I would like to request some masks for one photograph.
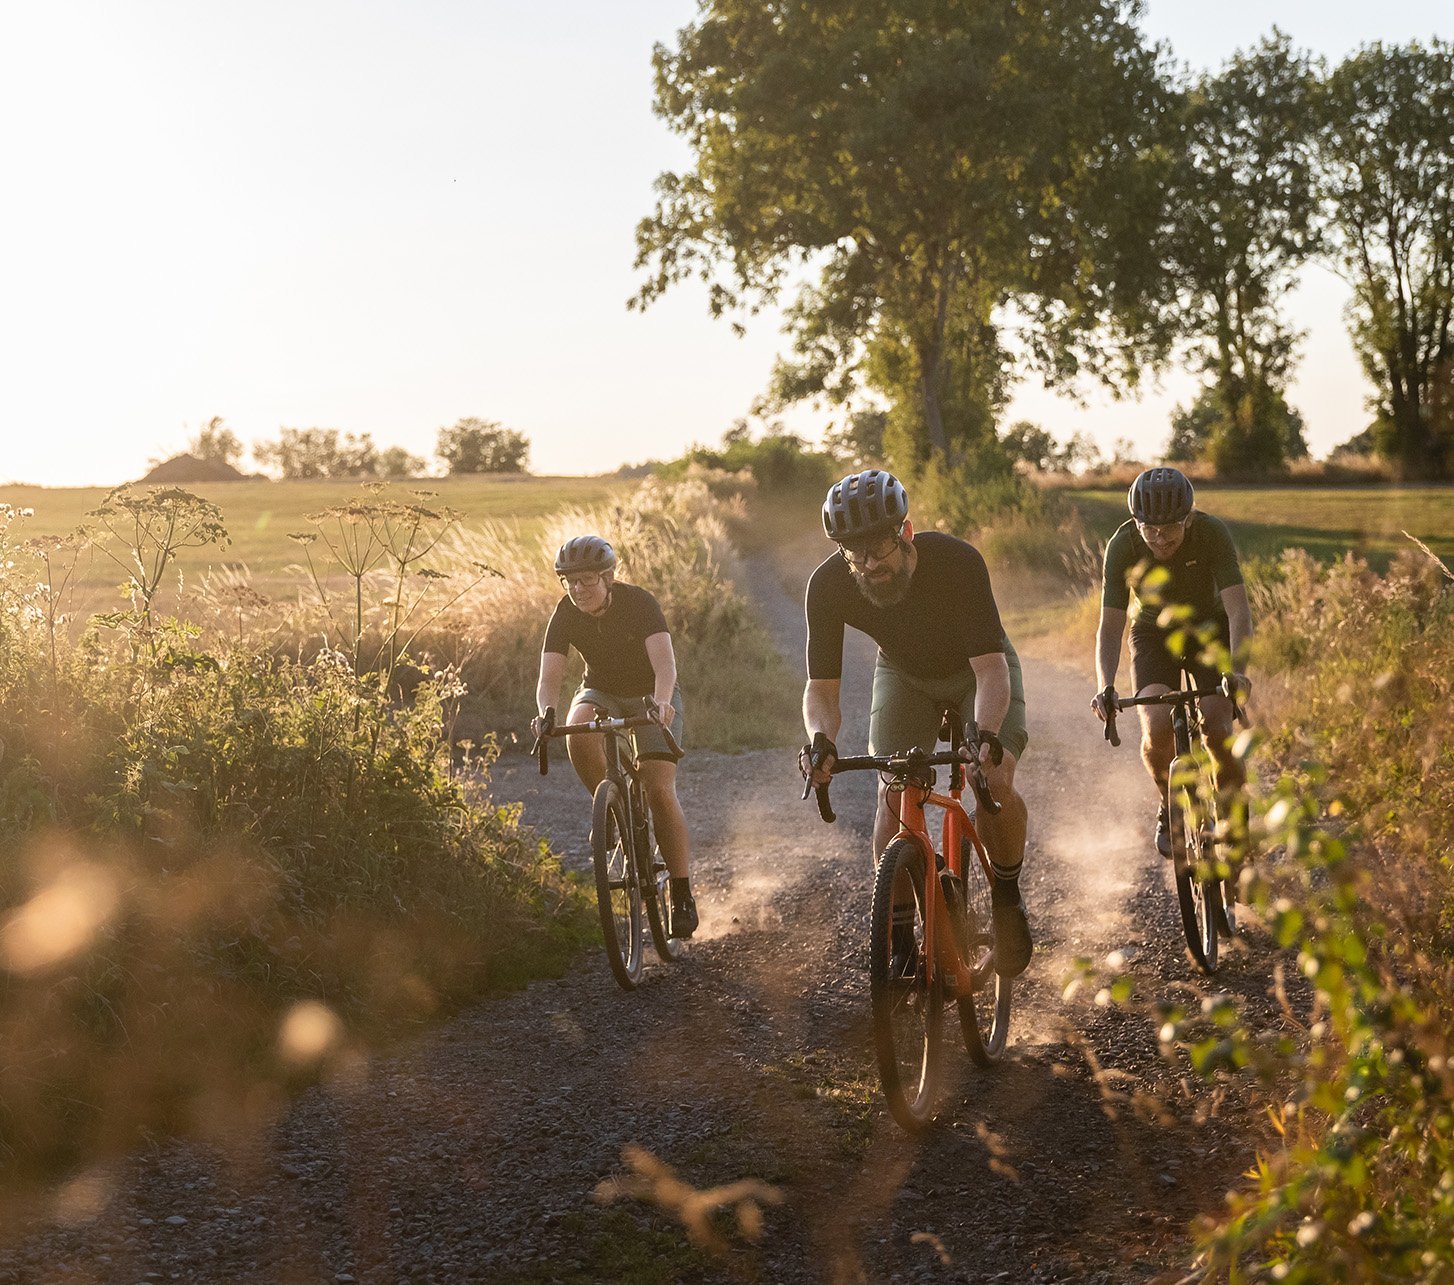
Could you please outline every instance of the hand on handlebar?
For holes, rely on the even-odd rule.
[[[531,722],[530,726],[532,734],[537,740],[544,734],[550,730],[555,721],[555,708],[551,705],[538,714]]]
[[[998,767],[1002,765],[1004,756],[1004,748],[997,733],[980,729],[978,733],[979,745],[978,764],[982,770],[991,766]]]
[[[648,697],[646,701],[646,713],[665,728],[670,728],[675,716],[675,710],[670,701],[664,702],[657,700],[653,697]]]
[[[1252,683],[1246,674],[1233,672],[1224,676],[1223,685],[1226,693],[1238,707],[1245,705],[1252,689]]]
[[[1117,712],[1118,695],[1113,685],[1108,685],[1091,700],[1091,707],[1101,721],[1106,722],[1114,718]]]
[[[804,745],[799,755],[799,769],[808,785],[815,788],[825,787],[830,783],[832,776],[831,769],[838,756],[837,746],[825,733],[817,732],[810,743]]]

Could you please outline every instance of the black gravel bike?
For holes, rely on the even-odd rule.
[[[548,743],[552,738],[585,735],[604,735],[608,771],[593,795],[591,843],[598,907],[607,960],[621,988],[632,991],[640,981],[644,960],[644,920],[659,957],[667,963],[679,957],[682,943],[668,934],[668,869],[652,841],[649,812],[630,731],[650,725],[660,729],[674,758],[680,759],[683,753],[670,731],[646,713],[618,719],[601,714],[589,722],[556,726],[553,706],[543,714],[541,730],[534,749],[542,776],[549,771]]]
[[[992,815],[1000,810],[977,763],[978,741],[953,708],[946,711],[939,738],[950,743],[949,751],[929,753],[917,748],[897,754],[837,758],[831,773],[877,770],[900,797],[900,830],[877,860],[870,918],[870,993],[875,1046],[881,1082],[892,1115],[905,1130],[918,1131],[933,1119],[942,1063],[942,1012],[946,999],[956,1000],[963,1039],[973,1062],[986,1067],[999,1058],[1006,1044],[1010,1015],[1012,981],[996,972],[990,865],[986,850],[961,799],[968,777],[980,807]],[[924,811],[930,806],[943,810],[941,842],[937,852]],[[818,806],[825,822],[835,820],[826,785],[816,788]],[[947,794],[935,790],[935,767],[950,768]]]
[[[1120,746],[1114,713],[1139,705],[1162,705],[1171,707],[1175,753],[1169,772],[1166,796],[1174,877],[1183,931],[1195,963],[1209,974],[1218,968],[1218,941],[1235,935],[1238,867],[1227,851],[1218,852],[1225,838],[1221,823],[1219,794],[1199,702],[1204,697],[1223,695],[1233,700],[1237,719],[1245,725],[1245,713],[1235,704],[1236,694],[1230,676],[1212,689],[1197,690],[1192,675],[1182,672],[1182,689],[1154,696],[1117,699],[1105,722],[1105,737],[1113,746]]]

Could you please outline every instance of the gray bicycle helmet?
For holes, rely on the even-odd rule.
[[[615,568],[617,560],[614,550],[607,541],[596,535],[584,535],[570,538],[560,547],[555,559],[555,571],[557,575],[585,572],[604,573]]]
[[[1134,481],[1128,491],[1128,506],[1134,520],[1153,526],[1163,525],[1183,521],[1193,509],[1194,493],[1190,480],[1176,468],[1157,467],[1143,471]]]
[[[908,511],[907,494],[897,478],[884,470],[870,469],[846,477],[831,486],[823,505],[822,515],[825,532],[833,541],[857,540],[894,530],[906,519]]]

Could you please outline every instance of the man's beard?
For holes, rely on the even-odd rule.
[[[874,605],[880,607],[892,607],[902,602],[908,594],[912,578],[912,569],[906,565],[902,565],[886,580],[875,583],[870,582],[865,572],[850,568],[861,593]]]

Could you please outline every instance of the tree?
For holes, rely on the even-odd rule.
[[[1173,267],[1183,298],[1183,325],[1194,357],[1211,377],[1215,407],[1205,406],[1198,426],[1207,430],[1195,453],[1223,473],[1262,474],[1280,469],[1287,460],[1288,437],[1284,394],[1299,334],[1289,324],[1281,305],[1315,244],[1316,198],[1313,183],[1311,111],[1316,79],[1306,55],[1293,50],[1287,37],[1276,31],[1251,51],[1235,55],[1218,74],[1201,76],[1184,93],[1180,158],[1171,186]]]
[[[806,265],[817,271],[786,312],[794,353],[775,372],[772,393],[778,404],[818,396],[847,406],[869,388],[888,405],[885,448],[900,469],[938,454],[951,464],[1000,456],[993,423],[1005,400],[1011,362],[1001,334],[1009,325],[1034,364],[1051,379],[1087,370],[1116,383],[1132,383],[1141,360],[1160,351],[1164,275],[1154,245],[1161,209],[1158,128],[1166,103],[1153,52],[1139,38],[1134,0],[1052,0],[1032,6],[967,4],[954,0],[810,0],[788,5],[748,0],[704,0],[695,22],[680,31],[676,49],[656,48],[656,111],[690,144],[693,168],[659,177],[656,211],[638,225],[636,264],[646,275],[632,306],[645,307],[685,278],[705,281],[714,316],[773,302]]]
[[[241,459],[244,452],[243,444],[232,430],[224,425],[223,417],[217,416],[208,421],[187,445],[187,451],[199,460],[221,463],[235,467]]]
[[[1401,46],[1367,45],[1349,57],[1327,77],[1321,101],[1318,153],[1320,188],[1328,203],[1328,228],[1333,245],[1333,262],[1353,289],[1348,315],[1351,337],[1365,371],[1375,387],[1373,437],[1378,452],[1408,478],[1447,478],[1454,474],[1454,407],[1440,391],[1454,378],[1454,126],[1454,45],[1436,39]]]
[[[501,473],[525,473],[530,443],[522,433],[502,427],[498,422],[467,417],[459,419],[452,427],[439,429],[436,452],[450,474]]]
[[[846,409],[842,419],[826,430],[823,436],[824,448],[835,458],[852,468],[867,468],[886,459],[884,440],[888,417],[886,412],[879,408]]]
[[[253,455],[261,466],[276,471],[282,478],[343,478],[376,476],[378,472],[378,452],[369,434],[345,434],[336,429],[297,429],[284,427],[276,442],[262,442],[254,447]]]
[[[1056,471],[1061,465],[1059,444],[1051,433],[1029,420],[1019,420],[1009,426],[1002,435],[1001,442],[1012,461],[1025,464],[1034,469],[1042,471]]]
[[[426,462],[423,458],[412,454],[402,447],[394,446],[386,449],[378,454],[377,471],[379,476],[391,479],[417,477],[425,471]]]
[[[1223,395],[1216,385],[1203,387],[1189,406],[1176,408],[1171,418],[1171,433],[1163,456],[1171,462],[1214,461],[1215,443],[1230,441],[1234,431],[1227,428]],[[1258,412],[1267,418],[1257,424],[1250,435],[1258,439],[1271,439],[1276,443],[1279,457],[1283,462],[1306,458],[1309,453],[1305,437],[1305,424],[1302,416],[1279,391],[1266,398]]]

